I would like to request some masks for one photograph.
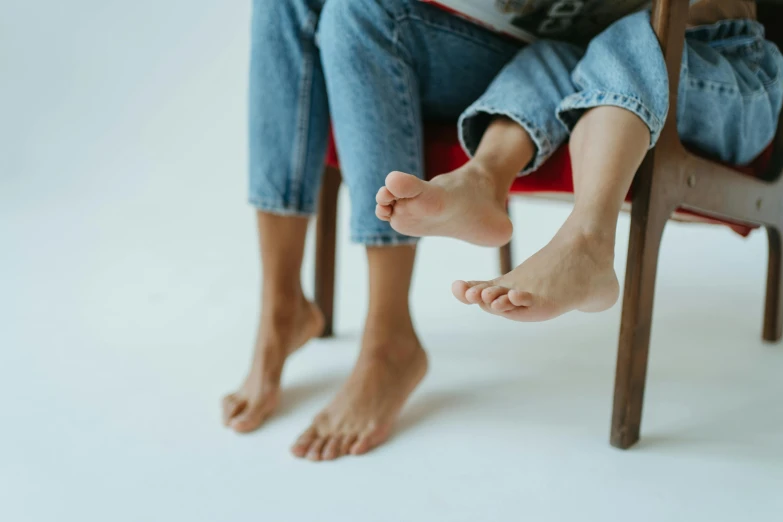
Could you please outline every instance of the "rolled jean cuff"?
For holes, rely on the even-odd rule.
[[[256,210],[280,216],[303,217],[311,217],[316,214],[315,206],[307,206],[303,207],[279,202],[272,202],[259,198],[251,197],[247,200]]]
[[[649,148],[655,147],[663,127],[666,115],[658,116],[639,99],[628,95],[598,90],[587,90],[578,92],[568,96],[561,102],[556,111],[557,118],[571,131],[584,113],[589,109],[602,106],[613,106],[623,108],[637,115],[649,129],[651,137]]]
[[[533,158],[519,175],[526,175],[536,170],[546,162],[565,138],[565,131],[563,137],[552,138],[539,127],[533,124],[530,119],[516,112],[496,108],[490,105],[477,104],[470,107],[461,114],[458,123],[458,134],[460,143],[463,149],[469,157],[473,157],[483,136],[494,116],[501,116],[511,119],[527,131],[536,147],[536,151]]]
[[[392,235],[388,234],[371,234],[367,235],[355,234],[351,234],[351,242],[360,244],[366,247],[390,247],[406,245],[416,245],[419,239],[414,237],[405,236],[400,234],[396,234]]]

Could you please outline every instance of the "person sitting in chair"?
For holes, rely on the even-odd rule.
[[[523,322],[548,320],[570,311],[599,312],[610,308],[619,298],[619,285],[614,269],[615,236],[619,212],[646,152],[655,145],[667,118],[675,117],[681,142],[707,155],[732,165],[746,165],[756,158],[774,138],[783,99],[783,58],[778,48],[764,38],[764,27],[755,20],[756,2],[737,0],[698,0],[691,3],[677,103],[670,106],[667,69],[647,10],[623,17],[582,46],[561,40],[539,40],[521,50],[477,101],[462,114],[459,121],[460,140],[472,159],[463,167],[426,182],[403,172],[391,172],[377,194],[377,216],[399,232],[413,236],[449,236],[479,245],[500,246],[509,242],[513,230],[505,208],[508,191],[516,177],[538,169],[562,144],[568,142],[573,170],[575,203],[573,211],[551,241],[517,268],[491,281],[456,281],[451,289],[457,299],[499,316]]]

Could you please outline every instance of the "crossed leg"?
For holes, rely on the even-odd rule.
[[[462,303],[480,305],[485,311],[518,321],[544,321],[573,310],[597,312],[610,308],[619,298],[619,284],[613,267],[616,227],[622,204],[650,143],[650,130],[634,113],[618,107],[604,106],[585,111],[573,130],[569,145],[573,168],[575,203],[573,211],[551,241],[542,249],[509,273],[490,281],[456,281],[451,290]],[[378,195],[378,215],[389,220],[394,228],[414,223],[420,235],[446,235],[480,244],[489,243],[471,240],[477,237],[498,237],[490,213],[499,209],[499,194],[507,191],[515,175],[532,157],[529,135],[520,127],[510,128],[508,120],[498,119],[492,123],[482,139],[475,157],[462,168],[422,185],[413,197],[395,196],[399,175],[393,173]],[[475,179],[485,175],[496,191],[494,198],[490,192],[476,190],[479,181],[462,181],[472,173]],[[470,234],[445,228],[442,216],[453,216],[449,226],[460,226],[470,230]],[[492,152],[488,166],[484,149]],[[440,201],[434,213],[431,200]],[[442,187],[451,185],[451,191]]]
[[[483,246],[502,246],[510,240],[513,228],[506,211],[506,200],[511,183],[535,154],[535,146],[524,129],[508,118],[499,117],[489,126],[474,157],[462,167],[450,173],[438,176],[428,183],[407,173],[393,172],[387,176],[385,185],[376,194],[376,215],[380,220],[388,221],[395,230],[410,236],[439,236],[452,237]]]

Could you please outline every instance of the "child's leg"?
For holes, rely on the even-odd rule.
[[[668,93],[665,67],[646,13],[623,18],[594,40],[571,74],[573,91],[560,99],[550,118],[563,123],[563,128],[573,128],[570,146],[574,175],[576,203],[572,214],[550,243],[518,268],[496,280],[483,282],[456,282],[452,290],[462,302],[480,304],[485,310],[521,321],[546,320],[571,310],[600,311],[609,307],[618,299],[619,287],[613,268],[615,228],[623,200],[646,151],[657,138],[668,110]],[[551,63],[537,64],[545,70],[551,69]],[[516,82],[526,83],[528,78],[521,76]]]
[[[415,258],[414,239],[404,236],[375,217],[375,193],[391,168],[403,168],[422,175],[421,114],[438,114],[442,117],[454,117],[485,90],[491,80],[516,51],[517,45],[465,21],[416,0],[326,0],[318,22],[318,42],[343,178],[351,199],[351,239],[367,246],[370,280],[370,301],[360,355],[351,375],[332,402],[320,412],[292,448],[296,455],[319,461],[365,452],[384,441],[407,398],[424,375],[427,361],[412,324],[407,298]]]
[[[412,236],[436,235],[458,238],[481,246],[499,246],[508,242],[512,233],[512,226],[506,211],[506,202],[511,184],[518,174],[533,158],[536,148],[526,130],[506,117],[498,117],[489,126],[473,159],[457,170],[427,182],[409,174],[394,172],[387,176],[386,185],[379,190],[376,199],[376,216],[385,221],[391,221],[394,228]]]
[[[668,101],[666,77],[660,55],[649,51],[657,46],[644,13],[621,20],[594,41],[572,75],[582,90],[564,100],[558,108],[558,117],[569,126],[576,121],[570,141],[576,200],[574,211],[553,240],[543,249],[516,269],[493,282],[455,283],[455,295],[466,303],[479,303],[486,310],[523,321],[548,319],[570,310],[599,311],[616,302],[618,290],[612,264],[617,217],[625,195],[648,146],[655,143],[666,116]],[[763,32],[757,23],[740,20],[689,30],[677,106],[678,130],[684,142],[707,154],[738,165],[749,161],[760,153],[773,136],[783,99],[783,58],[773,45],[763,41]]]
[[[262,262],[263,291],[261,295],[261,308],[252,361],[243,384],[223,399],[223,422],[238,432],[248,432],[258,428],[277,406],[280,398],[280,378],[287,356],[322,331],[324,320],[318,308],[304,297],[300,280],[300,272],[309,215],[315,213],[329,128],[328,108],[324,80],[316,50],[314,28],[306,29],[307,20],[317,16],[323,0],[292,0],[288,2],[255,3],[253,11],[249,103],[249,201],[257,208],[258,236]],[[287,88],[269,88],[270,84]],[[297,120],[288,114],[300,115]]]
[[[468,283],[459,281],[453,285],[455,297],[468,304],[480,304],[487,310],[518,321],[537,321],[546,320],[575,309],[588,312],[604,311],[615,303],[619,294],[619,286],[613,266],[617,219],[625,196],[650,143],[650,133],[646,124],[632,112],[618,107],[604,106],[589,110],[579,120],[573,131],[569,146],[574,170],[575,204],[573,212],[549,244],[511,272],[493,281]]]
[[[400,172],[391,173],[377,195],[376,215],[398,231],[413,236],[448,236],[485,246],[501,246],[511,238],[512,227],[505,210],[505,203],[511,183],[520,172],[535,170],[568,138],[567,128],[556,119],[555,112],[561,100],[576,91],[569,75],[583,53],[583,49],[566,43],[540,42],[531,45],[519,52],[497,77],[489,88],[459,119],[460,138],[465,149],[474,157],[461,168],[427,182]]]

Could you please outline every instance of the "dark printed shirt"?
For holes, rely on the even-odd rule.
[[[613,22],[627,15],[650,6],[650,0],[495,0],[497,8],[501,12],[514,14],[511,23],[518,28],[539,38],[548,38],[583,43],[588,41],[601,32]],[[749,0],[691,0],[689,15],[689,26],[711,24],[725,19],[756,18],[756,2]]]

